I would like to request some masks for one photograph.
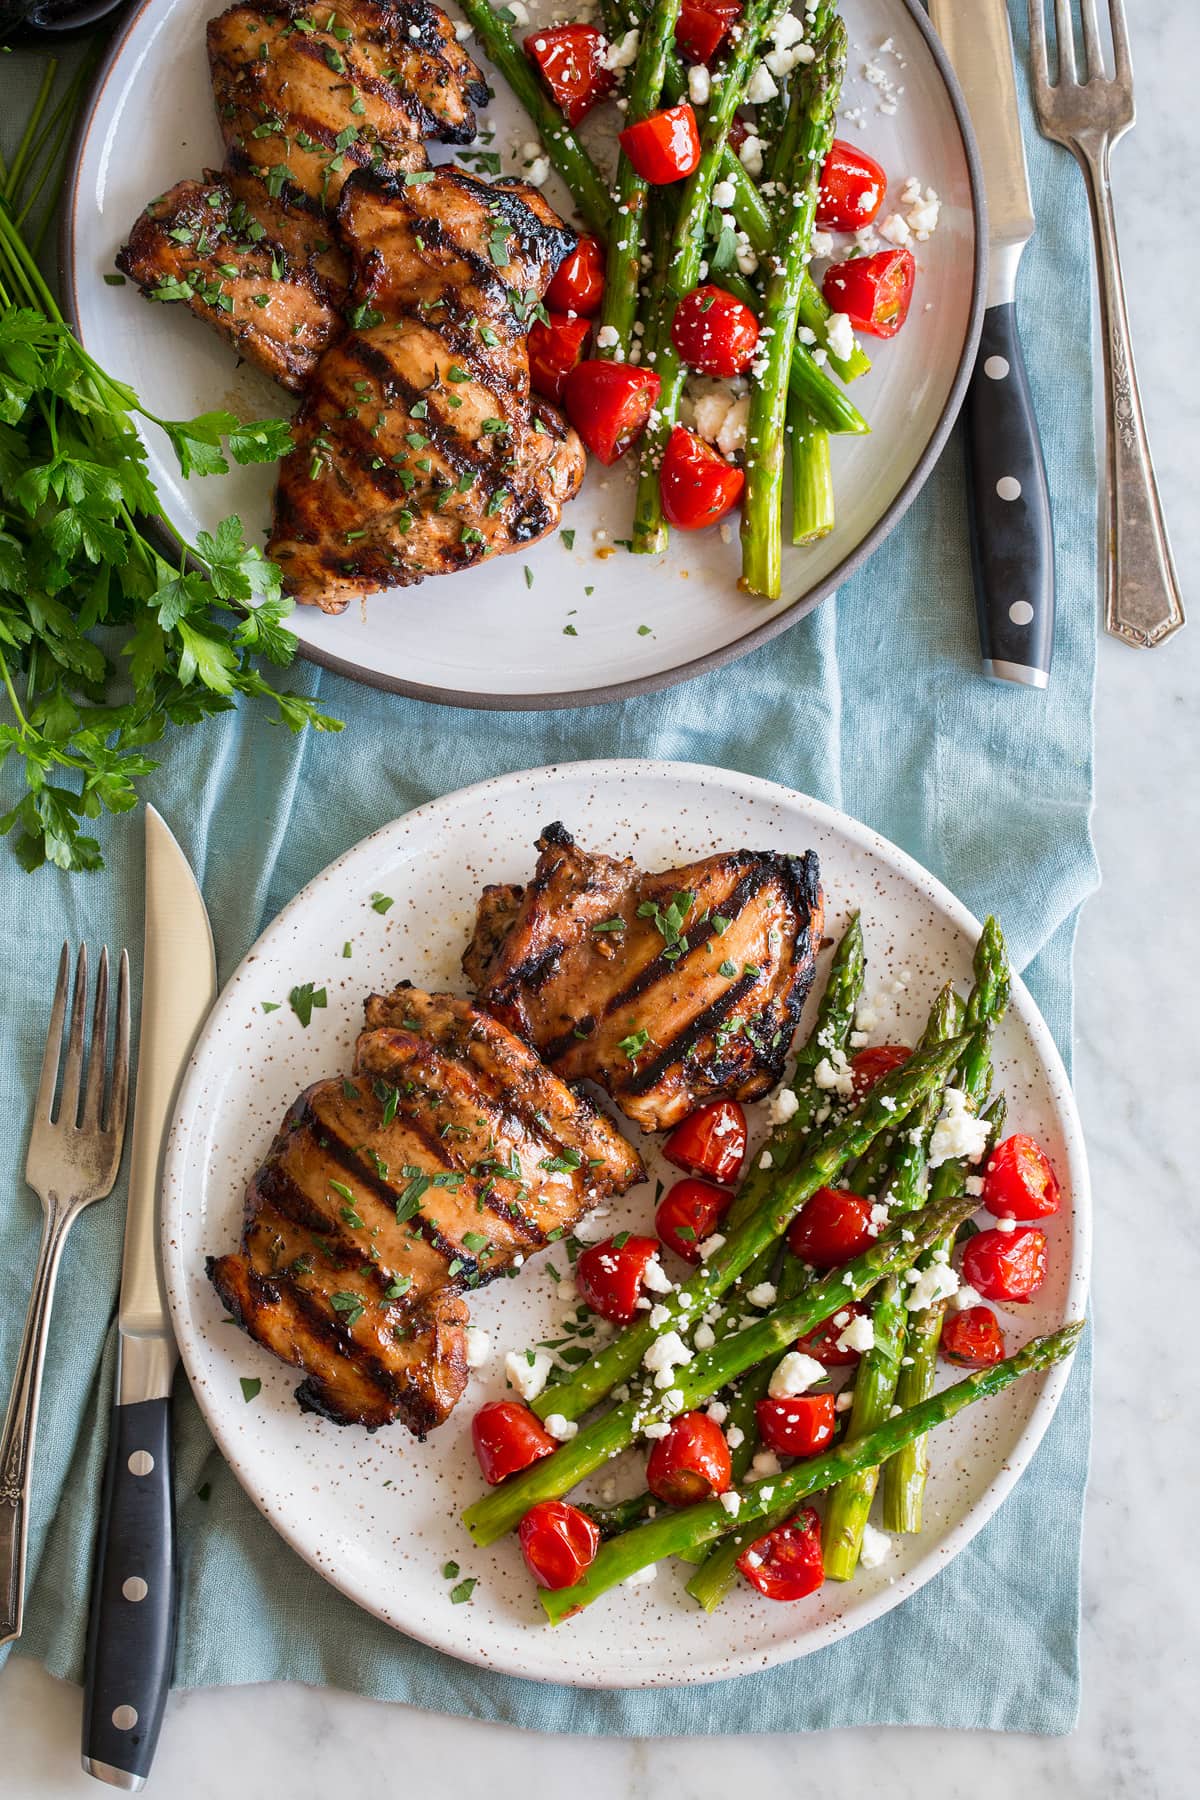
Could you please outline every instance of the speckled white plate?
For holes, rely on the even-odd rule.
[[[458,964],[483,882],[527,879],[541,827],[559,819],[590,849],[630,854],[651,870],[731,847],[819,852],[833,934],[860,908],[870,961],[865,993],[880,1015],[876,1041],[913,1041],[936,989],[949,977],[967,983],[978,923],[944,887],[892,844],[842,814],[771,783],[702,766],[627,760],[576,764],[509,775],[433,802],[373,834],[318,876],[274,921],[231,978],[206,1025],[183,1089],[165,1168],[163,1254],[175,1328],[196,1395],[218,1443],[254,1502],[303,1557],[352,1599],[404,1632],[478,1665],[537,1679],[601,1688],[702,1682],[752,1671],[808,1652],[870,1622],[931,1578],[979,1530],[1017,1479],[1045,1430],[1067,1375],[1063,1367],[1021,1383],[938,1432],[922,1537],[897,1540],[886,1564],[789,1607],[768,1602],[742,1586],[711,1619],[687,1598],[678,1566],[663,1566],[653,1583],[616,1593],[556,1630],[545,1623],[514,1539],[479,1551],[458,1524],[459,1511],[480,1489],[468,1426],[475,1405],[504,1393],[503,1354],[555,1334],[563,1304],[545,1267],[567,1268],[564,1249],[542,1253],[518,1281],[497,1283],[471,1301],[474,1320],[492,1335],[494,1354],[449,1422],[421,1446],[400,1425],[372,1436],[302,1414],[292,1397],[299,1378],[230,1325],[204,1273],[205,1255],[233,1248],[240,1232],[243,1187],[298,1089],[349,1066],[364,996],[401,980],[466,992]],[[1042,1139],[1064,1183],[1064,1209],[1051,1223],[1050,1277],[1034,1302],[1007,1318],[1013,1345],[1083,1314],[1088,1258],[1088,1185],[1079,1123],[1061,1058],[1022,983],[997,1037],[997,1061],[1012,1124]],[[327,988],[328,1003],[303,1030],[285,998],[303,981]],[[651,1222],[653,1186],[643,1186],[612,1210],[612,1227]],[[479,1580],[469,1603],[452,1605],[442,1567],[450,1559]],[[247,1402],[241,1378],[259,1378],[262,1390]],[[370,904],[380,892],[395,900],[384,915]],[[631,1493],[642,1485],[633,1465],[622,1472]]]
[[[533,549],[415,589],[378,596],[336,618],[302,607],[294,619],[304,653],[328,667],[418,697],[466,705],[518,708],[580,704],[663,687],[749,651],[809,611],[882,541],[918,494],[953,424],[975,354],[983,296],[985,234],[977,159],[961,94],[918,0],[843,0],[851,43],[841,133],[858,139],[887,169],[894,201],[912,174],[936,190],[944,203],[937,232],[917,249],[920,273],[910,319],[895,341],[869,345],[875,366],[852,390],[872,434],[833,442],[838,524],[815,547],[785,549],[783,597],[769,604],[738,591],[739,550],[715,532],[677,534],[666,558],[633,557],[611,544],[629,535],[633,499],[629,468],[593,468],[562,521],[576,536],[569,550],[556,533]],[[80,130],[64,216],[61,262],[67,303],[83,342],[105,367],[136,385],[150,411],[170,419],[228,406],[245,418],[286,412],[289,399],[180,307],[147,304],[133,288],[104,285],[116,252],[146,202],[176,180],[222,161],[208,78],[203,26],[224,0],[141,0],[120,29]],[[255,541],[269,522],[274,468],[239,469],[220,479],[183,481],[160,429],[144,425],[150,471],[173,522],[189,541],[235,510]],[[527,117],[498,75],[489,116],[506,172],[521,172],[519,150],[533,135]],[[564,16],[560,0],[528,0],[533,24]],[[611,138],[616,113],[602,107],[584,134]],[[553,175],[545,193],[564,212],[571,210],[567,188]]]

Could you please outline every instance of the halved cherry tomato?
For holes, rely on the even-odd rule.
[[[1043,1283],[1046,1271],[1046,1234],[1036,1226],[1024,1226],[1008,1232],[992,1229],[980,1232],[970,1239],[963,1254],[962,1270],[965,1281],[986,1298],[998,1301],[1027,1302]]]
[[[861,1354],[857,1349],[839,1347],[838,1340],[852,1317],[864,1316],[869,1310],[860,1302],[849,1302],[834,1315],[795,1341],[794,1349],[810,1356],[827,1367],[853,1366],[861,1360]]]
[[[698,529],[718,523],[738,503],[746,481],[743,470],[729,463],[722,455],[685,427],[678,425],[673,428],[659,471],[660,490],[664,515],[669,523],[683,530]]]
[[[1002,1329],[994,1313],[984,1306],[976,1306],[948,1316],[943,1323],[940,1344],[941,1353],[949,1361],[966,1366],[988,1366],[1001,1360],[1005,1353],[1005,1343]]]
[[[648,1488],[655,1497],[672,1506],[684,1506],[708,1500],[729,1489],[732,1484],[732,1467],[729,1447],[721,1428],[702,1411],[681,1414],[672,1421],[667,1435],[655,1441],[647,1464],[646,1479]]]
[[[822,168],[816,211],[816,221],[821,227],[842,231],[853,231],[871,222],[879,213],[887,188],[887,177],[881,165],[853,144],[835,138]]]
[[[667,108],[633,124],[619,133],[619,142],[638,174],[651,185],[665,185],[687,177],[693,173],[700,161],[700,139],[693,108],[685,102]]]
[[[580,1296],[591,1311],[613,1323],[628,1324],[635,1315],[647,1266],[660,1249],[657,1239],[622,1232],[581,1252],[575,1266],[574,1277]]]
[[[675,39],[679,52],[687,62],[707,64],[715,54],[733,23],[743,15],[743,0],[683,0],[675,29]]]
[[[531,387],[540,395],[556,402],[561,400],[567,376],[581,360],[585,343],[591,327],[589,320],[583,317],[572,318],[560,313],[550,313],[546,322],[535,320],[528,332],[528,357]]]
[[[881,1080],[906,1063],[913,1054],[908,1047],[885,1045],[867,1048],[859,1052],[850,1061],[855,1100],[861,1100]]]
[[[640,435],[662,387],[660,377],[653,371],[610,360],[590,359],[580,363],[568,375],[563,396],[567,414],[589,450],[606,466],[615,463]]]
[[[752,1543],[737,1560],[737,1568],[757,1590],[771,1600],[792,1601],[808,1596],[822,1585],[824,1574],[819,1517],[813,1509],[806,1507],[785,1524],[774,1529]]]
[[[759,340],[759,323],[750,308],[718,285],[704,284],[694,289],[679,302],[671,326],[672,341],[681,358],[697,370],[716,377],[731,377],[744,373],[754,359]]]
[[[485,1480],[492,1486],[528,1467],[557,1448],[557,1443],[544,1428],[538,1418],[525,1406],[513,1401],[497,1401],[485,1404],[474,1415],[471,1429],[474,1449]]]
[[[575,247],[559,265],[545,295],[545,303],[550,312],[567,313],[590,317],[599,310],[604,292],[606,263],[604,250],[596,238],[585,234],[579,237]]]
[[[730,1193],[702,1180],[688,1178],[675,1183],[662,1199],[656,1211],[655,1224],[659,1237],[682,1257],[692,1263],[700,1262],[700,1245],[717,1230],[721,1219],[733,1201]]]
[[[803,1207],[789,1228],[787,1243],[795,1255],[815,1268],[826,1269],[838,1266],[868,1247],[877,1234],[870,1230],[872,1203],[868,1200],[844,1191],[826,1187],[818,1190]]]
[[[592,26],[567,24],[534,32],[524,40],[525,53],[537,64],[547,89],[571,125],[578,124],[594,106],[614,88],[617,76],[602,63],[608,40]]]
[[[995,1216],[1026,1221],[1051,1215],[1058,1211],[1061,1199],[1059,1184],[1049,1160],[1039,1144],[1029,1135],[1017,1133],[1000,1143],[988,1159],[983,1179],[983,1206]]]
[[[832,1442],[836,1421],[835,1395],[831,1392],[817,1392],[779,1400],[767,1398],[756,1401],[756,1417],[761,1438],[771,1448],[783,1454],[801,1457],[816,1453]]]
[[[593,1561],[600,1543],[600,1532],[593,1520],[579,1509],[561,1500],[537,1502],[523,1518],[518,1529],[518,1537],[526,1565],[540,1586],[553,1590],[568,1587],[581,1578]]]
[[[822,285],[824,297],[833,310],[847,314],[856,330],[883,338],[894,337],[906,320],[916,275],[915,259],[907,249],[897,248],[833,265],[826,272]]]
[[[745,1114],[740,1104],[734,1101],[722,1100],[704,1104],[686,1118],[670,1133],[663,1150],[665,1158],[676,1166],[704,1175],[720,1184],[730,1184],[736,1180],[745,1156],[747,1133]]]

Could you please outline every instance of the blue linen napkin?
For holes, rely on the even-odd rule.
[[[1020,302],[1054,505],[1059,607],[1055,670],[1048,694],[982,682],[970,594],[961,449],[955,441],[902,525],[837,599],[745,661],[663,694],[579,712],[471,715],[391,697],[302,666],[297,683],[348,724],[342,736],[293,739],[247,707],[163,747],[164,762],[148,789],[191,857],[212,916],[223,978],[276,911],[321,867],[374,827],[437,795],[503,771],[594,756],[661,756],[740,769],[802,790],[868,821],[938,874],[978,915],[994,909],[1062,1050],[1070,1053],[1072,948],[1077,911],[1097,879],[1088,831],[1095,620],[1095,472],[1091,418],[1088,232],[1083,194],[1068,158],[1039,139],[1026,109],[1026,137],[1039,231],[1026,258]],[[182,1375],[177,1386],[178,1500],[184,1583],[175,1683],[192,1686],[294,1679],[542,1730],[648,1735],[902,1723],[1059,1733],[1072,1728],[1078,1705],[1079,1544],[1089,1438],[1090,1353],[1085,1342],[1058,1412],[1030,1468],[995,1518],[939,1577],[875,1625],[796,1664],[706,1688],[594,1694],[485,1674],[397,1635],[327,1586],[273,1534],[215,1451]],[[120,1190],[76,1231],[64,1261],[47,1364],[31,1535],[26,1635],[17,1647],[63,1677],[81,1678],[88,1586],[113,1370],[113,1329],[123,1218]],[[12,1370],[37,1239],[37,1203],[21,1183],[29,1104],[44,1041],[48,995],[62,939],[126,942],[139,962],[142,820],[133,816],[105,826],[108,872],[100,877],[25,876],[0,845],[0,968],[7,1007],[0,1061],[0,1165],[14,1172],[11,1198],[0,1211],[0,1389]]]

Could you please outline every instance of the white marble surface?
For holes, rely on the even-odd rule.
[[[1190,1358],[1174,1353],[1200,1287],[1200,1235],[1193,1191],[1195,1102],[1192,1013],[1200,999],[1195,927],[1200,858],[1200,513],[1194,498],[1200,403],[1195,297],[1200,285],[1200,246],[1180,207],[1197,132],[1194,71],[1200,64],[1200,11],[1193,0],[1158,0],[1133,21],[1141,122],[1117,153],[1115,183],[1142,385],[1180,573],[1198,623],[1167,647],[1149,654],[1102,643],[1099,675],[1097,836],[1106,884],[1083,920],[1078,963],[1078,1084],[1091,1150],[1098,1219],[1094,1301],[1098,1321],[1095,1443],[1084,1552],[1084,1700],[1079,1730],[1062,1741],[903,1730],[657,1742],[551,1739],[392,1708],[343,1694],[282,1687],[195,1693],[171,1699],[152,1790],[173,1800],[202,1800],[231,1790],[242,1800],[401,1791],[441,1795],[460,1782],[497,1800],[568,1790],[584,1800],[671,1794],[674,1800],[722,1800],[732,1789],[766,1800],[808,1792],[874,1790],[885,1771],[892,1800],[945,1800],[1016,1792],[1065,1800],[1181,1800],[1198,1792],[1194,1741],[1200,1587],[1193,1544],[1200,1479],[1200,1411]],[[15,1657],[0,1677],[0,1793],[16,1800],[65,1800],[98,1792],[78,1770],[79,1694]]]

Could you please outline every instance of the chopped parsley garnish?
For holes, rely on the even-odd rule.
[[[612,1240],[613,1249],[621,1250],[630,1239],[631,1231],[624,1230],[615,1234]]]
[[[332,1190],[348,1202],[352,1202],[354,1198],[353,1190],[348,1185],[336,1180],[330,1179],[329,1186]]]
[[[289,993],[288,1002],[303,1027],[307,1028],[310,1023],[313,1010],[317,1008],[324,1009],[327,1004],[326,987],[316,988],[310,981],[296,986]]]
[[[364,1309],[361,1297],[353,1291],[336,1291],[330,1297],[330,1302],[335,1311],[344,1317],[344,1321],[348,1328],[352,1328],[363,1315]]]
[[[573,550],[575,541],[576,533],[574,529],[564,529],[560,531],[560,536],[565,548],[569,551]]]
[[[584,1159],[581,1153],[573,1148],[568,1147],[559,1154],[542,1159],[538,1164],[539,1169],[547,1171],[569,1173],[581,1168]]]
[[[672,963],[688,949],[687,937],[683,935],[683,927],[695,897],[694,892],[685,890],[676,893],[666,908],[662,908],[653,900],[643,901],[638,908],[638,916],[651,918],[664,941],[663,958]]]
[[[469,1600],[477,1583],[478,1578],[466,1577],[450,1590],[450,1599],[453,1604],[461,1604]]]
[[[635,1060],[649,1042],[649,1032],[643,1028],[637,1028],[617,1043],[617,1048],[625,1054],[630,1061]]]
[[[386,914],[394,903],[393,898],[380,892],[374,892],[371,897],[371,905],[373,910],[380,914]]]
[[[262,1002],[262,1012],[269,1013],[280,1009],[280,1003],[270,1001]]]
[[[607,933],[620,932],[626,930],[626,923],[623,918],[616,916],[609,919],[595,923],[591,928],[594,933]]]
[[[385,1291],[385,1298],[389,1300],[397,1299],[403,1296],[412,1285],[412,1276],[403,1275],[395,1278]]]
[[[373,1091],[383,1108],[381,1123],[386,1127],[394,1120],[399,1103],[399,1092],[396,1087],[377,1078],[373,1084]]]
[[[397,1223],[404,1223],[415,1214],[425,1193],[432,1184],[431,1178],[422,1171],[406,1167],[403,1172],[408,1177],[406,1185],[396,1204],[395,1214]]]
[[[728,918],[715,913],[712,917],[712,923],[715,931],[718,936],[723,936],[732,921]]]
[[[721,963],[718,971],[723,977],[731,979],[736,975],[736,965],[731,961],[727,959]]]
[[[474,1255],[478,1255],[490,1248],[490,1240],[483,1234],[474,1231],[464,1233],[462,1240],[463,1247]]]
[[[244,1402],[248,1403],[255,1399],[261,1390],[262,1383],[260,1378],[253,1378],[241,1377],[240,1382]]]

